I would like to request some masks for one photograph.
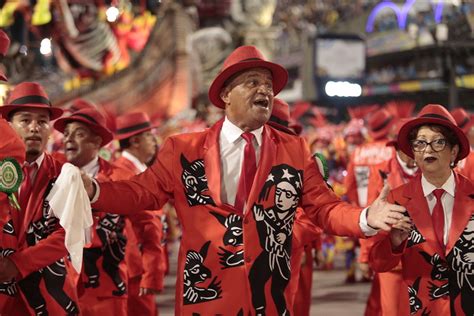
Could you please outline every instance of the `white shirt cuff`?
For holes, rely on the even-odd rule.
[[[359,220],[359,225],[361,230],[364,234],[364,235],[368,237],[376,235],[378,232],[378,230],[373,228],[368,225],[367,220],[367,212],[368,208],[366,208],[361,212]]]
[[[90,202],[91,204],[96,202],[98,199],[100,195],[100,187],[96,179],[92,179],[93,186],[95,187],[95,193],[93,197]]]

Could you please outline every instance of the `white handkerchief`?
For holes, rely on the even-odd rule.
[[[65,229],[65,245],[71,257],[72,264],[76,271],[80,273],[82,265],[83,250],[85,243],[90,243],[91,237],[91,227],[93,224],[90,202],[82,181],[81,176],[80,169],[69,163],[65,163],[62,168],[61,172],[47,198],[54,216],[60,220],[60,225]]]

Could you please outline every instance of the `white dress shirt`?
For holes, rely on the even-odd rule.
[[[245,132],[231,122],[226,117],[223,123],[219,138],[221,165],[221,202],[234,205],[244,157],[244,149],[247,142],[240,135]],[[262,139],[263,125],[262,127],[251,132],[255,136],[253,142],[254,148],[256,152],[256,157],[257,167],[259,162]]]
[[[86,173],[89,177],[94,178],[95,178],[100,168],[99,162],[98,159],[99,159],[97,155],[95,158],[94,158],[88,163],[81,168],[80,169]]]
[[[454,202],[456,185],[454,175],[452,171],[450,176],[447,180],[442,186],[441,189],[445,190],[441,198],[441,200],[444,212],[444,227],[443,240],[445,245],[447,244],[448,240],[449,233],[452,221],[452,217]],[[425,177],[422,175],[421,181],[423,192],[428,204],[430,215],[431,215],[436,204],[436,198],[433,193],[433,191],[438,188],[427,181]]]
[[[122,153],[122,156],[132,162],[135,167],[141,172],[143,172],[147,169],[147,165],[143,163],[135,156],[126,150],[125,149]]]

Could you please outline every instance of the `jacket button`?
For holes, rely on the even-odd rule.
[[[252,261],[251,257],[249,256],[248,255],[245,259],[246,262],[249,263]]]

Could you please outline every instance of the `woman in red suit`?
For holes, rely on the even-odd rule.
[[[374,270],[380,272],[390,271],[401,262],[403,279],[409,295],[410,310],[399,315],[474,315],[474,309],[474,200],[474,187],[470,180],[452,170],[458,161],[466,157],[470,151],[468,140],[451,115],[445,108],[439,105],[428,105],[423,108],[418,117],[404,124],[398,136],[398,143],[402,151],[414,158],[422,173],[409,182],[391,191],[388,200],[405,207],[412,222],[412,230],[403,230],[393,229],[390,235],[375,244],[370,254],[370,262]]]

